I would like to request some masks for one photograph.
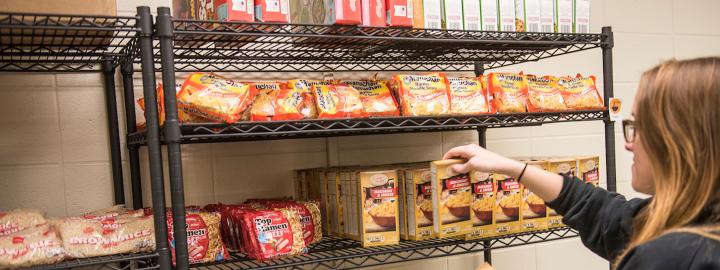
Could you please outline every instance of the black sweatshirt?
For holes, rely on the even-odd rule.
[[[639,211],[649,203],[651,199],[636,199],[626,200],[624,196],[584,183],[576,179],[565,177],[561,193],[558,198],[546,204],[563,216],[563,222],[579,232],[583,244],[596,254],[610,261],[614,260],[624,249],[631,239],[633,218]],[[678,232],[665,235],[641,245],[631,251],[622,260],[617,269],[622,270],[638,269],[673,270],[681,270],[686,269],[699,270],[720,269],[720,241],[707,238],[696,234]]]

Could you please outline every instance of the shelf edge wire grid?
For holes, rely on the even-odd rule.
[[[485,62],[486,68],[495,68],[595,48],[601,46],[601,34],[578,34],[437,30],[401,28],[385,28],[333,25],[309,25],[266,23],[252,23],[182,20],[175,20],[175,71],[182,71],[347,71],[472,71],[476,61]],[[156,51],[156,65],[160,70],[159,57]]]
[[[479,252],[489,248],[496,249],[571,238],[579,236],[576,231],[567,227],[562,227],[542,231],[522,233],[486,239],[467,241],[456,239],[435,239],[420,241],[402,241],[397,245],[362,248],[357,241],[350,240],[329,236],[317,245],[310,247],[310,253],[303,255],[276,259],[262,262],[249,259],[240,253],[232,253],[230,260],[219,263],[202,264],[193,266],[194,269],[202,270],[217,269],[299,269],[306,270],[329,269],[349,269],[440,257]],[[489,247],[485,245],[484,241],[490,241]]]
[[[108,270],[145,270],[158,269],[157,261],[158,253],[137,253],[135,254],[123,254],[106,256],[80,259],[68,259],[62,262],[50,265],[42,265],[25,268],[21,268],[24,270],[43,270],[66,269],[81,269],[85,270],[89,269]]]
[[[181,125],[182,143],[202,143],[232,141],[320,137],[417,132],[431,132],[436,131],[470,129],[481,127],[499,127],[528,126],[562,122],[606,120],[606,112],[602,110],[589,110],[587,111],[576,111],[545,113],[531,113],[497,114],[466,116],[412,117],[375,118],[355,119],[321,119],[292,121],[242,122],[234,124],[227,124],[211,123],[201,124],[189,123]],[[145,135],[144,131],[128,134],[128,144],[145,144]]]
[[[137,17],[97,16],[40,14],[0,13],[0,71],[24,71],[77,72],[100,71],[104,60],[109,58],[115,66],[136,53],[136,37],[139,31],[136,27]]]

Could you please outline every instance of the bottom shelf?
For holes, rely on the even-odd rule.
[[[432,258],[479,252],[489,248],[494,249],[537,243],[569,238],[578,236],[576,231],[567,227],[563,227],[548,230],[515,234],[482,240],[468,241],[453,239],[435,239],[423,241],[403,241],[398,245],[362,248],[357,241],[332,237],[327,237],[321,242],[311,247],[308,254],[262,262],[251,260],[240,253],[231,254],[231,258],[221,263],[194,265],[193,269],[211,269],[215,270],[242,269],[301,269],[305,270],[314,269],[350,269]]]
[[[106,269],[123,270],[127,269],[140,270],[158,269],[157,261],[158,253],[138,253],[136,254],[126,254],[106,256],[82,259],[70,259],[56,264],[35,266],[26,269],[30,270],[71,269],[83,268],[83,270],[90,269]]]

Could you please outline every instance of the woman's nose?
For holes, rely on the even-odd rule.
[[[633,143],[627,142],[624,145],[625,149],[628,151],[633,152]]]

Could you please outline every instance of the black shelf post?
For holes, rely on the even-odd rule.
[[[610,107],[609,98],[613,96],[613,74],[612,51],[614,44],[614,39],[611,27],[602,27],[602,44],[601,44],[603,63],[603,76],[604,98],[604,105]],[[616,182],[616,167],[615,144],[615,133],[614,122],[610,121],[609,116],[609,109],[606,113],[606,118],[604,122],[605,126],[604,132],[605,138],[606,162],[607,190],[615,192],[617,191]]]
[[[492,265],[491,241],[486,240],[482,242],[485,248],[483,250],[484,260]],[[478,144],[486,149],[487,145],[486,134],[487,128],[477,128],[478,136]],[[476,77],[483,75],[485,70],[484,65],[485,63],[481,61],[474,62],[474,72]]]
[[[181,140],[181,132],[179,126],[175,85],[173,39],[173,26],[169,7],[158,7],[157,12],[156,32],[160,45],[160,53],[162,69],[162,74],[165,110],[166,119],[164,125],[164,138],[167,145],[172,208],[173,221],[174,243],[180,243],[175,245],[176,269],[188,269],[189,265],[189,259],[187,245],[184,193],[182,169],[182,161],[180,144]]]
[[[134,90],[133,71],[134,73],[132,59],[122,66],[121,70],[123,81],[124,99],[126,126],[127,133],[132,133],[137,132]],[[138,209],[143,208],[140,169],[139,156],[139,146],[130,144],[128,144],[128,157],[129,161],[133,209]]]
[[[114,200],[115,204],[125,204],[124,183],[120,146],[120,139],[117,106],[115,80],[114,76],[116,69],[114,63],[114,58],[110,57],[104,57],[102,65],[102,70],[104,79],[105,97],[107,119],[111,162],[114,192]]]
[[[156,242],[156,246],[159,258],[158,263],[161,270],[172,270],[171,255],[168,246],[168,240],[167,223],[165,209],[165,200],[163,176],[162,157],[159,135],[159,124],[157,106],[157,98],[155,90],[154,56],[153,53],[153,20],[149,7],[145,6],[137,7],[137,11],[139,16],[139,25],[141,29],[139,40],[143,86],[143,92],[147,106],[145,111],[147,135],[147,141],[151,182],[151,193]]]

